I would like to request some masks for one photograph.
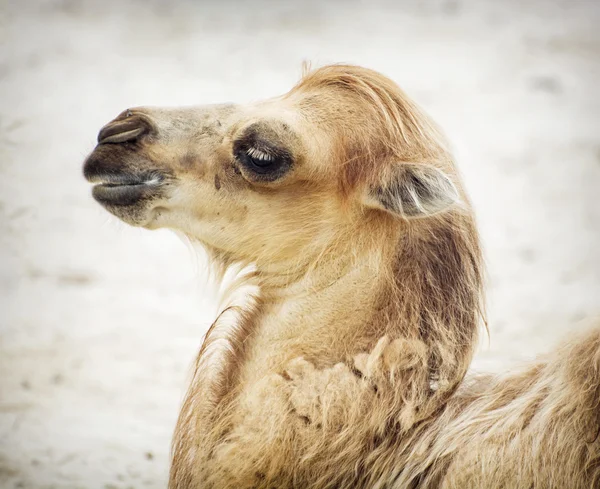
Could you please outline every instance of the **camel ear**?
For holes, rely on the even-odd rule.
[[[412,218],[425,217],[445,210],[459,201],[459,194],[450,177],[436,167],[426,164],[416,164],[404,163],[396,166],[380,185],[372,187],[368,193],[367,204],[384,210],[404,218]]]

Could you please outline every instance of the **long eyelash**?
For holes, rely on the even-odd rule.
[[[273,161],[274,157],[253,147],[246,149],[246,153],[251,157],[257,160],[266,161]]]

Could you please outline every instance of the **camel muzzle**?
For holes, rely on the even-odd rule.
[[[147,137],[151,137],[157,133],[155,126],[146,115],[134,109],[128,109],[106,125],[100,130],[97,138],[98,144],[84,163],[84,177],[93,185],[92,192],[93,198],[109,211],[127,222],[132,222],[132,215],[137,217],[144,213],[150,204],[163,195],[166,181],[170,176],[169,170],[157,166],[145,153]]]

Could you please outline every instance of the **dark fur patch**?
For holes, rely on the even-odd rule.
[[[181,166],[185,168],[191,168],[195,166],[199,158],[196,154],[192,152],[188,152],[182,157],[181,162]]]

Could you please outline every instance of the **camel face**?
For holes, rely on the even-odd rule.
[[[128,109],[100,130],[97,146],[85,162],[84,173],[93,186],[93,197],[109,211],[127,223],[152,229],[162,227],[178,230],[203,243],[206,247],[232,259],[285,268],[302,256],[309,260],[319,255],[342,235],[358,235],[366,223],[379,219],[423,217],[445,210],[457,200],[458,194],[451,179],[437,167],[427,164],[430,157],[408,140],[405,148],[390,153],[390,134],[385,125],[401,112],[386,114],[385,99],[373,111],[372,102],[365,105],[365,94],[324,84],[316,87],[296,87],[284,96],[246,106],[230,104],[171,109],[144,107]],[[372,225],[367,234],[376,232]]]
[[[343,217],[332,178],[326,174],[326,167],[306,149],[308,138],[313,142],[312,153],[320,153],[327,159],[327,145],[318,143],[316,136],[304,127],[289,103],[276,100],[250,106],[221,105],[174,109],[140,107],[127,110],[100,130],[97,146],[83,165],[85,177],[94,185],[92,192],[95,199],[110,212],[129,224],[149,228],[167,227],[186,233],[210,247],[242,259],[254,259],[263,254],[272,260],[291,258],[292,249],[317,238],[319,234],[329,235]]]

